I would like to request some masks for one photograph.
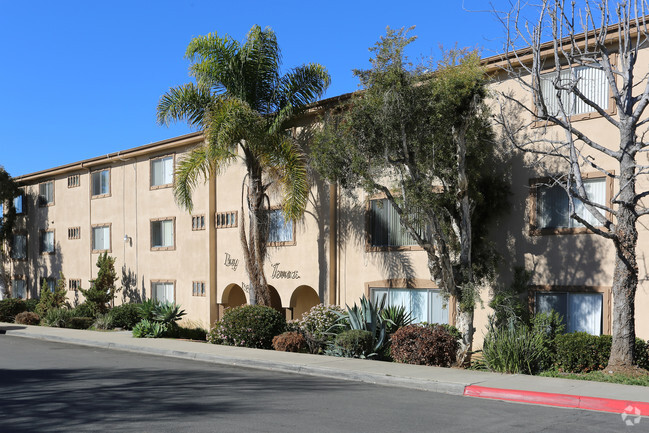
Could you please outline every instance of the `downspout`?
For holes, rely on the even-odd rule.
[[[329,185],[329,223],[330,227],[329,240],[329,277],[328,300],[329,305],[336,305],[337,278],[337,251],[338,247],[337,242],[337,209],[338,205],[337,192],[337,183],[333,183]]]

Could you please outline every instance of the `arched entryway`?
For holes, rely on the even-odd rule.
[[[281,312],[285,311],[284,310],[282,306],[282,303],[281,298],[279,294],[275,288],[273,286],[269,285],[268,287],[270,292],[271,307]]]
[[[312,307],[321,303],[320,299],[316,291],[310,286],[303,285],[296,288],[291,297],[290,306],[293,311],[293,319],[301,319],[303,314],[309,311]]]
[[[223,292],[222,297],[221,304],[229,308],[247,304],[247,299],[244,291],[239,285],[235,284],[229,284]]]

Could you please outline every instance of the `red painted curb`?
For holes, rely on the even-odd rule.
[[[465,386],[464,396],[476,397],[545,405],[600,411],[616,413],[624,413],[630,405],[634,412],[637,408],[645,416],[649,415],[649,403],[645,402],[581,396],[563,394],[529,391],[485,387],[474,385]]]

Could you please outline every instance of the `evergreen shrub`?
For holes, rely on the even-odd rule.
[[[114,307],[109,313],[113,321],[113,326],[128,330],[132,330],[135,325],[140,321],[140,311],[139,304],[127,303]]]
[[[353,358],[366,358],[374,354],[373,352],[375,339],[373,334],[370,331],[358,329],[351,329],[342,332],[335,337],[334,343],[332,348],[327,350],[327,355],[339,356]]]
[[[0,301],[0,322],[14,322],[15,316],[27,310],[26,302],[21,299],[15,298],[8,298]]]
[[[285,332],[281,334],[274,337],[272,343],[273,347],[276,351],[293,352],[307,352],[307,344],[306,340],[304,336],[298,332],[293,331],[291,332]]]
[[[557,351],[556,360],[556,366],[559,371],[569,373],[584,373],[592,371],[602,370],[608,363],[613,338],[609,335],[594,336],[583,332],[577,332],[558,336],[556,340]],[[649,362],[648,343],[636,337],[635,346],[634,363],[640,367],[649,370]]]
[[[66,327],[74,329],[87,329],[91,327],[95,321],[95,317],[72,317]]]
[[[440,366],[449,367],[455,363],[458,344],[456,337],[443,327],[439,325],[434,326],[408,325],[397,330],[390,338],[391,344],[391,356],[397,362],[410,364]]]
[[[274,309],[269,307],[257,305],[244,305],[226,310],[221,321],[215,327],[215,336],[211,333],[210,342],[220,342],[220,344],[244,347],[268,349],[272,348],[272,343],[273,337],[284,332],[286,325],[285,317],[281,313]]]

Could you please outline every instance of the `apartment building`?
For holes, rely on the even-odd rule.
[[[115,303],[152,298],[175,302],[187,311],[189,319],[207,326],[219,318],[224,308],[249,303],[249,288],[240,241],[244,165],[234,164],[218,177],[211,178],[194,190],[194,208],[191,214],[176,205],[172,190],[174,166],[187,151],[201,142],[201,134],[195,133],[18,177],[24,194],[14,202],[19,213],[8,265],[12,296],[35,297],[44,278],[51,285],[62,270],[68,280],[70,302],[78,300],[78,290],[96,275],[97,255],[106,251],[114,257],[122,289]],[[402,231],[398,217],[386,200],[359,192],[354,196],[315,178],[304,219],[296,223],[284,220],[277,197],[270,196],[269,245],[265,271],[271,290],[272,306],[283,312],[288,319],[298,318],[316,303],[353,304],[363,295],[373,298],[386,294],[389,304],[405,306],[417,321],[454,324],[455,301],[444,298],[430,277],[426,254]],[[527,299],[534,311],[557,310],[565,316],[568,330],[599,334],[611,332],[614,249],[611,242],[593,234],[567,215],[568,197],[562,189],[545,181],[563,168],[552,161],[534,164],[529,155],[514,152],[511,167],[512,211],[491,231],[504,259],[499,284],[509,284],[514,264],[533,271]],[[648,228],[640,223],[638,250],[640,269],[636,306],[636,332],[641,338],[649,339],[649,317],[640,313],[649,303],[649,284],[645,259],[649,254]],[[612,145],[620,141],[617,130],[588,106],[574,102],[571,114],[581,129]],[[588,193],[602,204],[611,204],[617,181],[594,169],[586,172]],[[483,60],[493,77],[492,90],[513,92],[521,101],[528,97],[518,83],[500,70],[504,58],[497,56]],[[604,76],[589,68],[572,68],[570,73],[582,74],[592,96],[614,113]],[[491,288],[484,288],[475,316],[476,345],[480,346],[490,311],[486,305],[491,295]],[[553,126],[539,125],[528,133],[558,136],[563,132]],[[616,162],[594,155],[593,164],[614,174]],[[641,50],[637,75],[649,72],[649,50]],[[335,103],[334,97],[316,105],[324,109]],[[593,218],[584,207],[577,210],[588,222]],[[549,66],[547,78],[560,72]],[[638,189],[649,189],[646,182],[638,184]],[[529,121],[530,113],[522,113],[523,121]],[[559,103],[549,97],[547,104]],[[305,125],[315,118],[306,117]]]

